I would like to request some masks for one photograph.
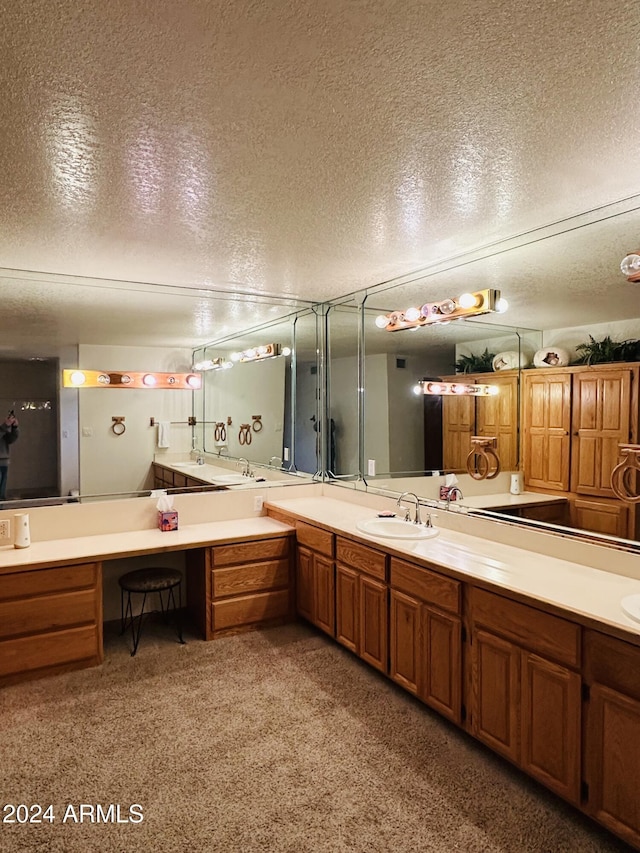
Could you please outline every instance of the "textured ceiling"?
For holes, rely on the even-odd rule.
[[[2,280],[0,323],[4,349],[86,342],[197,344],[269,318],[257,295],[275,303],[275,317],[286,313],[281,299],[322,301],[424,269],[440,271],[421,278],[421,294],[456,286],[476,251],[486,258],[472,272],[503,290],[512,304],[511,324],[548,328],[585,322],[640,316],[636,293],[616,272],[621,255],[640,244],[640,221],[634,200],[610,209],[621,216],[584,229],[582,241],[565,220],[640,194],[640,155],[635,108],[640,74],[640,4],[635,0],[539,0],[527,4],[504,0],[476,0],[472,3],[401,0],[227,0],[160,3],[149,0],[24,0],[3,4],[0,49],[0,268],[10,272]],[[117,281],[181,287],[177,292],[138,286],[118,286]],[[212,299],[210,290],[237,292],[239,300]]]

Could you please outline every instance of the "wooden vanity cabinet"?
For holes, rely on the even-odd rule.
[[[294,618],[293,595],[292,536],[283,536],[217,545],[204,549],[194,549],[187,553],[187,602],[190,613],[205,639],[209,640],[215,637],[288,621]]]
[[[584,748],[585,752],[585,777],[588,785],[586,809],[596,820],[637,848],[640,848],[640,698],[640,647],[591,630],[584,630],[584,674],[588,692]]]
[[[296,572],[296,601],[298,613],[331,636],[335,638],[335,564],[334,559],[335,537],[331,532],[297,520],[296,525],[297,549]]]
[[[578,625],[556,616],[475,587],[469,587],[471,686],[468,723],[474,736],[575,805],[580,805],[581,760],[581,630]]]
[[[388,653],[388,611],[387,556],[379,551],[338,536],[336,542],[336,639],[372,666],[386,674],[389,670]]]
[[[36,569],[0,575],[0,684],[64,670],[98,665],[103,660],[102,633],[102,575],[100,562]]]
[[[462,584],[421,565],[417,565],[391,557],[390,578],[390,675],[392,679],[453,722],[460,723],[462,714],[462,626],[461,616]]]

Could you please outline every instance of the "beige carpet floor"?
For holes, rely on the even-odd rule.
[[[205,643],[192,639],[183,647],[151,623],[135,658],[130,658],[125,642],[115,635],[106,637],[106,660],[102,667],[0,689],[0,803],[53,805],[54,823],[0,825],[0,850],[120,853],[234,851],[419,851],[481,853],[607,853],[629,849],[450,725],[333,642],[299,624]],[[128,816],[130,804],[142,805],[141,823],[103,823],[73,822],[80,805],[121,805],[120,820]]]

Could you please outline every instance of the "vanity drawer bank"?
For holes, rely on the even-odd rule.
[[[290,579],[293,529],[266,517],[256,517],[181,526],[178,531],[162,532],[157,528],[33,542],[29,549],[0,548],[0,685],[63,671],[98,665],[103,661],[102,562],[109,559],[174,551],[186,551],[189,605],[207,640],[223,631],[244,630],[294,617]]]
[[[356,523],[375,514],[375,510],[350,501],[326,497],[268,502],[267,513],[297,529],[298,575],[298,613],[318,625],[316,598],[321,597],[323,611],[331,610],[332,601],[325,601],[331,584],[316,582],[310,565],[317,554],[332,568],[336,640],[484,744],[640,851],[640,623],[627,618],[620,607],[621,598],[640,591],[640,565],[635,576],[620,575],[442,527],[439,537],[420,541],[374,539],[357,532]],[[375,590],[375,602],[364,592],[371,584]]]

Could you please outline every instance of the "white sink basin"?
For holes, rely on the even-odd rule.
[[[418,525],[396,518],[379,518],[378,517],[358,522],[356,526],[358,530],[371,536],[383,538],[388,538],[407,539],[414,540],[431,538],[438,535],[439,530],[435,528],[422,525]]]
[[[228,485],[246,485],[254,482],[251,478],[243,477],[242,475],[232,474],[226,475],[211,475],[210,480],[213,484]]]
[[[640,622],[640,594],[631,594],[621,600],[621,606],[625,614],[636,621]]]

